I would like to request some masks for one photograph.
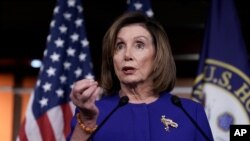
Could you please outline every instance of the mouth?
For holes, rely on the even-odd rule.
[[[126,66],[127,67],[123,67],[122,70],[125,74],[130,74],[134,73],[136,69],[135,68]]]

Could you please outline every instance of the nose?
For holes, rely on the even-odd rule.
[[[132,53],[130,49],[131,48],[126,48],[124,56],[124,58],[126,61],[133,60],[132,57]]]

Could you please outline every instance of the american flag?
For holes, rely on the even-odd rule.
[[[140,11],[147,15],[148,17],[152,18],[154,15],[154,13],[151,6],[151,1],[149,0],[127,0],[128,10],[129,11]]]
[[[31,96],[26,113],[24,122],[22,123],[17,140],[24,141],[64,141],[70,130],[70,122],[74,112],[74,108],[75,108],[70,100],[69,96],[73,83],[78,80],[85,78],[93,79],[91,59],[89,48],[89,43],[86,36],[83,15],[83,9],[81,4],[81,0],[57,0],[57,4],[54,9],[53,18],[50,24],[50,33],[47,38],[47,47],[44,53],[43,64],[40,70],[37,82],[34,91]]]

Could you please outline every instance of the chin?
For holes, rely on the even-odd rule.
[[[141,82],[140,80],[136,79],[130,79],[128,80],[122,80],[121,82],[128,85],[133,85],[138,83]]]

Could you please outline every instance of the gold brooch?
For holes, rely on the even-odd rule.
[[[161,118],[161,122],[164,124],[165,128],[163,128],[167,131],[169,131],[169,127],[170,129],[169,125],[170,126],[176,128],[178,127],[178,124],[172,120],[171,119],[167,119],[164,114],[163,116],[162,114]]]

